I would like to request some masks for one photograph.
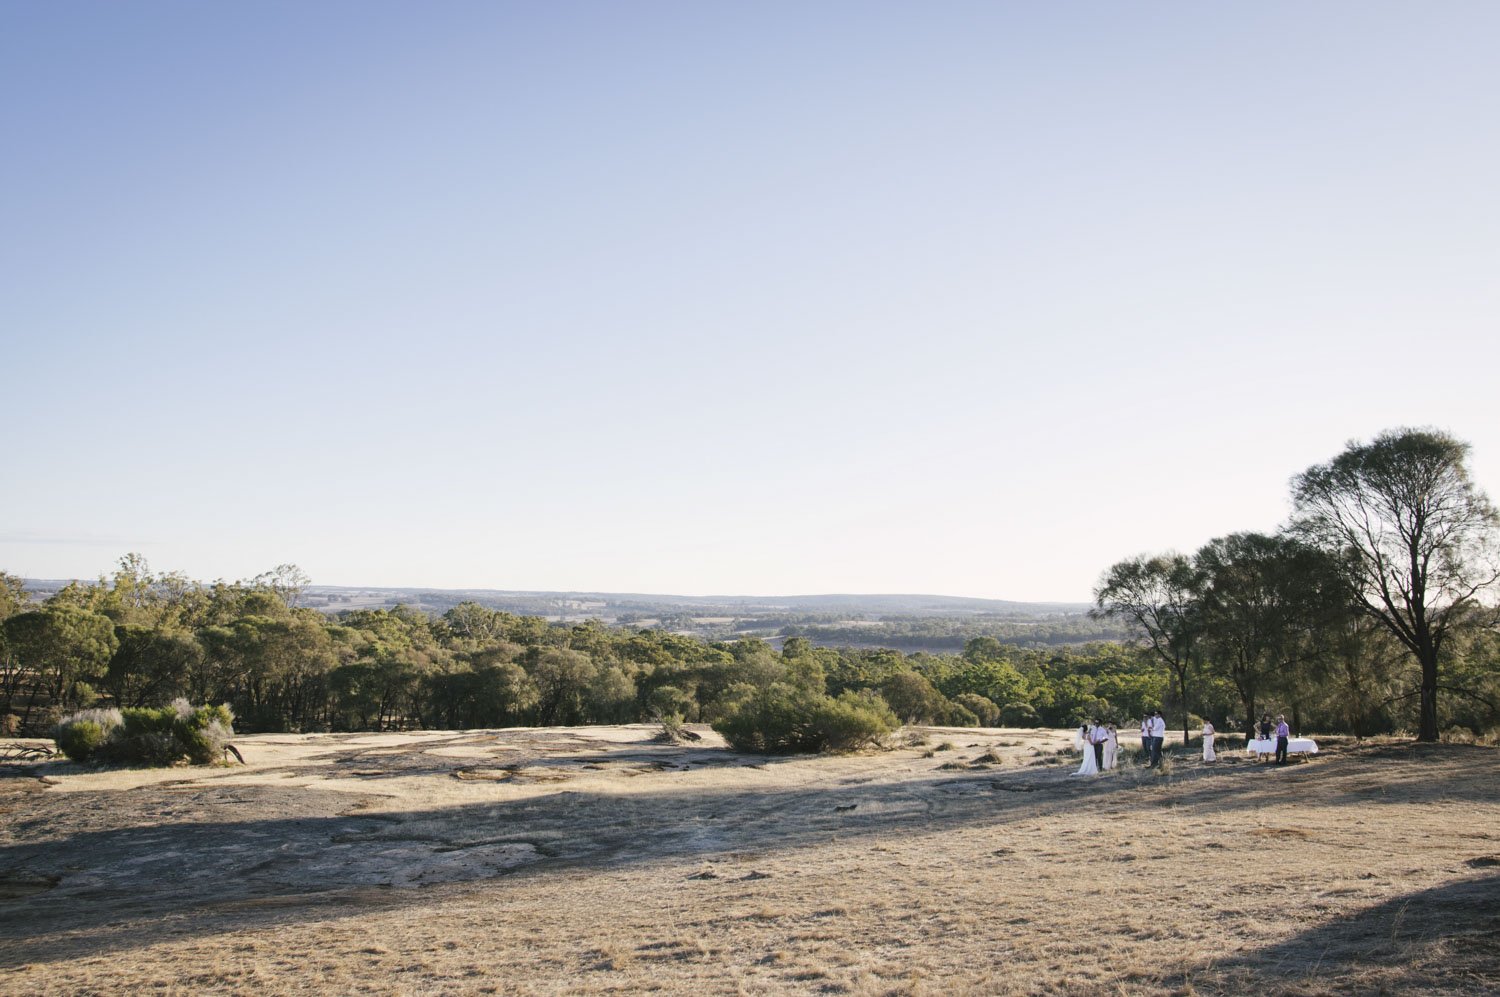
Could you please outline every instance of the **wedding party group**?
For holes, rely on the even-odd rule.
[[[1114,725],[1096,720],[1092,723],[1086,723],[1081,726],[1074,740],[1075,749],[1081,750],[1083,757],[1082,764],[1076,775],[1092,775],[1115,768],[1119,750],[1117,730]]]
[[[1118,733],[1114,724],[1096,718],[1092,723],[1082,724],[1074,740],[1075,749],[1082,751],[1082,762],[1075,775],[1092,775],[1115,768],[1119,754]],[[1140,728],[1141,757],[1146,760],[1146,768],[1154,768],[1162,765],[1162,747],[1166,732],[1166,722],[1160,710],[1142,717]],[[1211,723],[1205,720],[1202,729],[1204,762],[1215,762],[1217,757],[1214,747],[1215,731]]]

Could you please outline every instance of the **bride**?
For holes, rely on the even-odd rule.
[[[1099,774],[1095,756],[1093,740],[1095,729],[1086,723],[1080,727],[1074,741],[1075,747],[1081,749],[1083,757],[1082,763],[1075,775],[1086,775]]]

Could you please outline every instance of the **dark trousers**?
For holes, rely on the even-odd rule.
[[[1164,738],[1152,736],[1151,740],[1150,757],[1150,766],[1156,766],[1160,765]]]
[[[1096,764],[1099,770],[1103,772],[1104,764],[1104,744],[1100,742],[1093,745],[1096,760]]]
[[[1284,736],[1278,736],[1276,745],[1275,760],[1278,764],[1287,762],[1288,746],[1288,738]]]

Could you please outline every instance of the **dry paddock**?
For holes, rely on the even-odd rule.
[[[1343,747],[1280,769],[1230,756],[1216,766],[1180,757],[1165,774],[1127,765],[1099,778],[1075,778],[1061,755],[1068,732],[938,730],[892,751],[853,756],[768,760],[730,753],[712,734],[689,746],[655,744],[649,727],[244,737],[245,766],[163,772],[87,771],[66,763],[7,764],[0,782],[0,994],[107,993],[692,994],[1471,994],[1500,992],[1500,756],[1492,747],[1383,744]]]

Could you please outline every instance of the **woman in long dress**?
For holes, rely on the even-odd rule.
[[[1104,754],[1104,770],[1113,770],[1116,766],[1116,761],[1118,753],[1118,736],[1115,726],[1111,723],[1105,729]]]
[[[1083,724],[1075,741],[1075,745],[1081,748],[1083,759],[1081,765],[1075,775],[1089,775],[1098,774],[1098,769],[1095,757],[1093,738],[1094,730],[1087,724]]]
[[[1212,762],[1216,761],[1216,754],[1214,748],[1214,736],[1215,732],[1212,723],[1205,719],[1202,730],[1203,742],[1203,760],[1206,762]]]

